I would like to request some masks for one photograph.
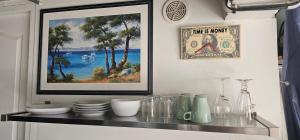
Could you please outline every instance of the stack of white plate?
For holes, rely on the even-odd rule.
[[[71,110],[71,107],[62,105],[54,104],[39,104],[37,105],[31,105],[30,107],[26,107],[25,110],[30,113],[34,114],[45,115],[56,114],[60,114],[65,113]]]
[[[107,101],[80,101],[73,104],[73,111],[78,114],[82,116],[92,117],[95,116],[101,116],[105,114],[105,112],[109,111],[110,109],[110,103]]]

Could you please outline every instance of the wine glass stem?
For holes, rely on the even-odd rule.
[[[225,96],[224,91],[224,79],[221,80],[222,84],[222,90],[221,88],[222,92],[221,90],[221,96]]]

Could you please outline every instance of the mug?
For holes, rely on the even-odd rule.
[[[177,102],[176,106],[177,104],[176,110],[177,108],[176,117],[177,119],[182,120],[184,119],[183,116],[185,112],[187,112],[191,111],[192,104],[191,99],[191,95],[186,93],[184,94],[180,94],[177,98]]]
[[[193,122],[200,123],[208,123],[212,121],[211,118],[211,114],[207,99],[207,95],[203,94],[199,94],[194,97],[194,99],[192,107],[192,111],[190,112],[185,112],[183,116],[184,120],[189,120]]]

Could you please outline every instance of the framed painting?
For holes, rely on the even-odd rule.
[[[147,95],[152,94],[152,26],[153,22],[152,1],[143,0],[141,1],[134,1],[81,6],[46,9],[40,10],[40,28],[37,92],[39,94],[53,94],[90,95]]]
[[[201,25],[199,26],[185,27],[181,28],[181,59],[207,58],[240,58],[240,25]]]

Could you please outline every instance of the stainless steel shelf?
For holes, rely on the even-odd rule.
[[[66,114],[50,115],[35,115],[25,112],[18,113],[2,115],[1,120],[4,121],[18,121],[29,122],[52,123],[65,124],[88,125],[113,126],[118,127],[130,127],[139,128],[162,129],[178,130],[189,131],[203,131],[210,132],[233,133],[255,135],[262,135],[276,137],[278,134],[278,127],[258,116],[255,120],[249,121],[243,117],[233,115],[224,119],[216,118],[212,118],[213,121],[211,123],[201,124],[181,120],[173,119],[155,118],[149,119],[142,117],[139,113],[137,116],[129,117],[119,117],[115,115],[111,112],[106,113],[104,116],[94,117],[83,117],[76,114],[72,112]]]

